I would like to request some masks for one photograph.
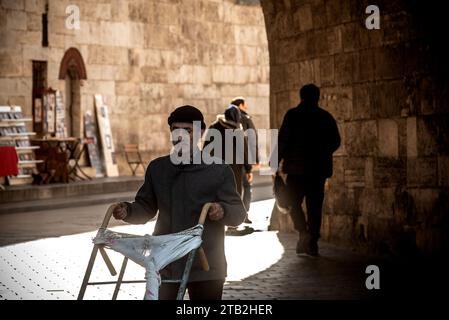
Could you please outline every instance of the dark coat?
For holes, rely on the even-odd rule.
[[[242,110],[240,110],[241,112],[241,122],[243,130],[246,132],[246,130],[250,129],[254,130],[256,134],[256,138],[255,141],[249,140],[248,139],[248,144],[250,145],[250,149],[248,149],[252,152],[255,151],[255,154],[252,154],[252,156],[251,160],[253,160],[253,158],[256,163],[259,163],[258,151],[258,147],[257,142],[258,138],[256,129],[251,117],[249,114]],[[254,142],[255,144],[254,146],[250,144],[251,143],[249,142]]]
[[[218,202],[224,209],[224,218],[219,221],[213,221],[206,219],[203,235],[203,246],[210,265],[210,271],[206,272],[201,269],[198,257],[194,261],[189,280],[196,281],[224,279],[227,275],[227,266],[224,249],[224,233],[225,225],[236,226],[242,223],[246,215],[245,209],[239,196],[235,190],[235,181],[231,170],[228,165],[212,164],[208,165],[202,164],[174,165],[171,161],[169,155],[152,161],[147,169],[144,183],[136,194],[135,202],[128,204],[128,215],[125,221],[130,223],[139,224],[145,223],[154,217],[158,213],[155,229],[153,235],[160,235],[178,232],[196,225],[203,205],[208,202]],[[181,279],[187,256],[167,266],[161,273],[163,279]]]
[[[252,166],[248,162],[248,150],[247,141],[244,137],[243,155],[237,153],[237,145],[234,140],[232,145],[233,153],[233,158],[231,163],[225,162],[230,165],[235,177],[237,190],[239,194],[242,194],[242,177],[242,169],[245,169],[246,174],[252,172]],[[225,136],[225,129],[239,130],[243,133],[241,124],[235,122],[231,120],[226,120],[224,116],[219,115],[214,123],[212,123],[209,129],[215,129],[219,131],[221,135],[222,139],[222,152],[221,157],[223,161],[226,161],[226,149],[225,145],[226,141]],[[205,133],[206,140],[205,147],[212,142],[209,138],[208,132]]]
[[[278,156],[279,162],[282,158],[284,162],[282,169],[284,173],[326,177],[331,177],[333,172],[332,154],[340,147],[341,140],[336,122],[330,113],[317,106],[301,103],[296,107],[289,110],[285,116],[279,132],[278,141]]]

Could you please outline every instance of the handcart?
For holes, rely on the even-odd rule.
[[[89,281],[98,251],[99,251],[111,275],[116,277],[117,273],[105,249],[106,249],[104,244],[94,244],[93,248],[78,296],[78,300],[82,300],[84,296],[87,286],[92,285],[108,285],[115,284],[115,288],[112,296],[112,300],[116,300],[121,286],[121,284],[142,283],[148,282],[146,280],[123,280],[124,274],[129,258],[125,255],[122,263],[118,277],[116,281],[90,282]],[[183,300],[191,269],[194,260],[197,252],[203,269],[208,272],[209,266],[206,256],[202,247],[197,247],[188,252],[188,258],[181,279],[165,280],[160,281],[163,283],[181,283],[177,295],[177,300]],[[97,232],[97,236],[106,230],[116,204],[109,206],[101,226]],[[203,207],[200,216],[198,224],[195,228],[199,227],[200,231],[199,236],[201,237],[203,226],[209,210],[211,203],[206,203]]]

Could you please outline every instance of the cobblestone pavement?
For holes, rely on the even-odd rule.
[[[370,263],[369,259],[326,243],[321,243],[321,257],[317,258],[295,256],[296,235],[267,231],[269,215],[273,204],[273,199],[253,203],[249,216],[253,221],[253,227],[259,231],[243,236],[226,236],[226,252],[228,263],[228,276],[223,295],[224,299],[357,299],[376,298],[379,294],[365,289],[365,268]],[[0,216],[0,299],[76,299],[92,247],[91,240],[103,216],[107,206],[101,205],[88,207]],[[154,222],[150,222],[145,225],[125,225],[119,222],[114,222],[112,230],[137,234],[151,233],[154,227]],[[117,299],[141,299],[144,291],[144,284],[124,284]],[[85,299],[110,299],[113,291],[113,285],[87,287]],[[111,276],[99,255],[90,281],[109,281],[117,279]],[[125,280],[142,280],[144,275],[143,268],[133,263],[129,263],[125,275]],[[118,270],[123,257],[110,251],[111,260]]]

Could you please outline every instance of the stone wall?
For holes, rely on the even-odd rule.
[[[286,1],[264,0],[262,4],[266,23],[270,57],[270,122],[272,127],[280,127],[285,111],[299,103],[298,90],[302,85],[313,82],[320,86],[322,91],[320,104],[334,115],[337,120],[343,143],[334,156],[334,175],[327,183],[322,232],[322,238],[335,242],[359,246],[383,253],[429,253],[443,252],[448,248],[449,180],[449,158],[448,73],[447,52],[442,43],[447,34],[443,8],[428,5],[422,1],[377,1],[373,3],[354,0],[336,0]],[[380,10],[380,30],[368,30],[365,26],[365,8],[370,4],[377,4]],[[285,215],[273,223],[291,231],[292,225],[285,226]]]
[[[49,44],[47,48],[41,46],[42,28],[41,17],[45,7],[45,0],[0,0],[0,104],[14,104],[23,106],[26,115],[31,115],[32,69],[31,60],[44,60],[48,62],[48,86],[65,92],[65,80],[58,80],[61,59],[68,48],[75,47],[81,52],[88,75],[81,88],[81,114],[93,108],[95,92],[103,94],[109,107],[114,142],[118,151],[125,143],[138,143],[141,149],[146,150],[145,157],[146,161],[169,150],[169,138],[166,122],[168,114],[174,107],[184,104],[192,104],[198,107],[205,113],[207,122],[211,123],[217,114],[222,112],[232,97],[240,95],[246,96],[250,111],[258,128],[269,128],[269,68],[267,44],[263,15],[260,5],[229,0],[166,0],[162,1],[140,0],[119,1],[113,0],[80,0],[75,2],[66,0],[49,0],[48,20]],[[80,29],[66,29],[65,24],[68,15],[65,10],[70,3],[80,7]],[[119,167],[121,174],[131,174],[119,152]]]

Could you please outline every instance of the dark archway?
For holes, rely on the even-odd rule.
[[[288,1],[262,0],[270,58],[270,126],[278,129],[287,110],[297,105],[299,88],[308,83],[316,83],[321,89],[320,105],[336,117],[342,137],[342,145],[334,155],[334,176],[329,180],[323,212],[322,238],[333,242],[366,247],[387,254],[445,254],[449,246],[449,225],[448,221],[449,191],[449,127],[447,50],[442,45],[449,29],[444,19],[445,9],[442,5],[428,6],[425,1],[375,1],[380,11],[380,29],[371,29],[366,27],[368,1],[344,0],[310,1],[292,0]],[[284,216],[277,221],[282,230]]]
[[[87,79],[86,68],[81,54],[77,48],[71,47],[65,53],[63,57],[60,65],[59,78],[61,80],[65,79],[67,74],[71,68],[76,70],[78,75],[79,79]]]
[[[59,74],[59,79],[65,80],[66,84],[65,89],[65,117],[67,133],[69,136],[82,137],[82,127],[81,120],[82,122],[81,109],[81,85],[80,81],[87,78],[85,65],[82,57],[78,49],[72,47],[67,50],[64,55],[61,62]]]

